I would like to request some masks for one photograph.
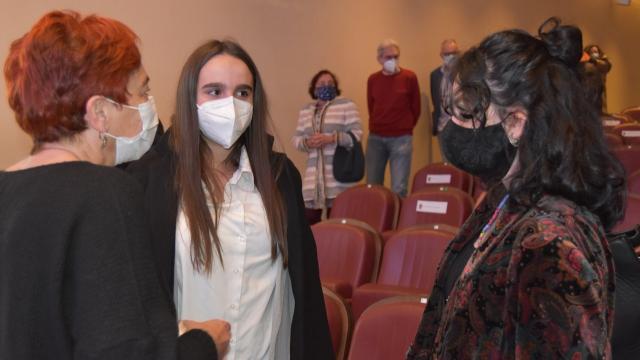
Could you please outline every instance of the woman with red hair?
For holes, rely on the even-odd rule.
[[[161,287],[151,254],[149,234],[144,215],[140,187],[124,173],[111,166],[138,158],[149,149],[159,122],[149,90],[149,78],[142,64],[135,33],[118,21],[97,16],[81,17],[78,13],[53,11],[41,18],[27,34],[12,43],[4,69],[9,102],[18,124],[34,141],[30,155],[0,173],[0,357],[4,359],[58,359],[71,358],[156,359],[199,356],[210,359],[218,356],[212,337],[218,341],[218,350],[224,351],[229,336],[227,323],[214,320],[200,323],[189,321],[183,323],[185,329],[200,328],[186,333],[177,341],[177,324],[167,292]]]

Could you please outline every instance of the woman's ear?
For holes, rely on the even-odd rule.
[[[88,127],[92,128],[100,133],[108,132],[108,120],[106,114],[107,110],[108,102],[103,96],[93,95],[87,102],[85,108],[85,120],[87,123]]]
[[[518,143],[522,135],[526,124],[528,120],[528,115],[525,109],[519,107],[511,110],[511,116],[505,122],[504,127],[508,137]]]

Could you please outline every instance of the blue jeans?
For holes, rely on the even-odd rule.
[[[412,152],[412,135],[407,135],[396,137],[384,137],[373,134],[370,134],[367,142],[366,159],[366,165],[367,183],[372,184],[378,184],[382,185],[384,182],[384,174],[387,162],[389,161],[391,180],[391,190],[402,197],[406,196],[410,172]]]

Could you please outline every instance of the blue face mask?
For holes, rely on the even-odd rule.
[[[337,95],[337,90],[335,86],[331,85],[326,85],[328,86],[322,86],[315,89],[315,94],[318,99],[324,101],[330,101],[334,99]]]

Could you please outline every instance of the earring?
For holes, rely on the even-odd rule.
[[[105,135],[104,136],[104,132],[100,132],[99,134],[99,138],[101,141],[101,148],[105,148],[107,144],[107,139]]]
[[[518,147],[520,139],[514,138],[508,135],[507,136],[509,141],[514,147]]]

